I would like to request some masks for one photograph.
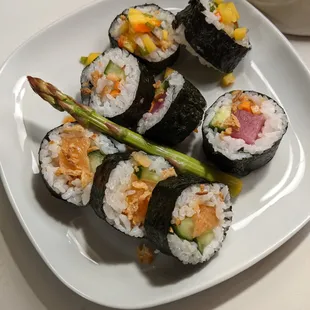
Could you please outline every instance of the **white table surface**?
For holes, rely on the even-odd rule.
[[[248,270],[233,278],[217,286],[199,294],[171,304],[155,308],[159,310],[165,309],[172,310],[193,308],[197,310],[244,310],[270,310],[310,310],[310,287],[309,283],[310,269],[310,224],[305,227],[294,237],[279,249],[268,257]],[[0,182],[0,310],[7,310],[105,310],[107,309],[91,303],[72,292],[59,281],[48,268],[37,253],[25,234],[16,217]],[[0,62],[2,64],[11,52],[31,35],[57,19],[84,5],[88,4],[91,0],[14,0],[8,1],[0,0],[0,27],[1,31]],[[289,39],[310,70],[310,38],[290,37]]]

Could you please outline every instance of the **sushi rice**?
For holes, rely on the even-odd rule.
[[[182,191],[176,202],[172,215],[171,225],[175,225],[186,218],[190,218],[197,213],[197,205],[201,205],[215,208],[216,216],[218,220],[218,225],[213,230],[213,239],[204,249],[202,253],[199,251],[197,243],[194,241],[189,241],[181,238],[175,233],[169,233],[167,237],[169,247],[172,254],[174,256],[185,264],[195,264],[202,263],[211,259],[214,254],[219,251],[225,238],[231,224],[233,215],[231,205],[228,187],[222,184],[215,183],[213,184],[209,184],[193,185]],[[204,195],[197,195],[201,190],[201,186],[206,194]]]
[[[78,178],[72,181],[68,175],[64,174],[57,175],[57,172],[59,168],[59,156],[62,144],[62,135],[66,129],[76,126],[81,126],[74,123],[68,123],[49,132],[42,142],[39,153],[39,159],[41,172],[43,177],[50,188],[53,191],[64,200],[78,206],[86,206],[89,202],[92,183],[91,181],[84,189],[81,180]],[[91,140],[91,146],[99,149],[104,154],[113,154],[125,150],[125,146],[121,144],[115,145],[112,141],[104,135],[88,129],[84,129],[85,136]]]
[[[220,97],[214,105],[210,107],[206,114],[206,117],[203,123],[203,131],[207,139],[212,145],[215,151],[221,153],[231,160],[238,160],[250,157],[255,154],[259,154],[271,148],[283,135],[286,130],[288,123],[287,117],[283,109],[273,100],[262,95],[252,92],[243,92],[247,96],[260,107],[261,112],[265,119],[265,123],[254,144],[248,144],[242,139],[236,139],[228,135],[223,137],[220,132],[209,127],[210,123],[218,110],[223,106],[231,106],[232,104],[233,97],[232,93],[226,93],[224,96]]]
[[[133,156],[128,160],[119,162],[117,166],[111,172],[108,181],[106,185],[102,208],[106,216],[106,220],[117,229],[126,234],[135,237],[143,237],[145,233],[143,223],[134,225],[125,213],[128,207],[130,207],[127,198],[135,194],[135,189],[131,188],[132,183],[132,177],[135,173],[135,169],[140,162],[139,158],[146,158],[146,160],[150,162],[148,169],[160,177],[161,177],[167,172],[172,175],[175,175],[175,172],[171,165],[162,157],[146,155],[144,152],[133,153]],[[166,175],[167,178],[170,175]]]
[[[111,118],[121,114],[128,110],[135,98],[139,84],[141,71],[140,70],[137,59],[124,50],[116,48],[114,49],[110,49],[96,59],[87,67],[86,67],[81,80],[82,84],[93,80],[93,73],[97,72],[102,76],[98,81],[91,94],[90,107],[97,111],[100,114],[106,117]],[[124,68],[124,72],[126,77],[125,80],[120,83],[120,94],[115,98],[109,94],[108,94],[102,98],[101,94],[105,86],[110,82],[104,73],[110,60],[120,68]]]
[[[137,6],[134,8],[140,11],[151,15],[156,16],[157,19],[162,20],[161,29],[167,30],[168,32],[169,39],[174,40],[174,31],[172,27],[172,23],[175,17],[173,13],[162,9],[156,5],[148,4],[146,5]],[[144,59],[151,62],[159,62],[168,58],[174,54],[178,49],[179,45],[174,41],[169,48],[165,50],[158,48],[153,52],[149,55],[143,56]],[[126,22],[119,16],[114,22],[111,27],[110,32],[111,36],[115,39],[119,38],[121,34],[120,32],[121,26]],[[142,40],[137,40],[137,44],[142,48],[146,48],[143,44]],[[128,9],[123,12],[123,15],[128,16]]]
[[[152,113],[148,112],[144,114],[140,121],[139,120],[137,131],[141,134],[145,134],[145,132],[153,127],[161,121],[164,117],[168,111],[172,103],[176,98],[183,87],[185,81],[182,75],[175,71],[166,79],[169,83],[169,86],[166,92],[166,96],[164,101],[161,106],[156,112]]]

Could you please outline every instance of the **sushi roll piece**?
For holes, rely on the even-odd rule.
[[[222,2],[210,0],[190,0],[188,6],[182,11],[178,13],[174,22],[173,26],[176,32],[176,41],[186,47],[189,52],[198,57],[202,64],[216,69],[224,73],[229,73],[233,71],[242,59],[248,52],[251,48],[247,28],[239,26],[238,22],[239,18],[239,14],[233,2]]]
[[[81,77],[81,91],[82,103],[92,108],[101,115],[123,126],[134,128],[143,114],[149,110],[154,96],[154,79],[143,64],[139,63],[137,59],[131,55],[125,50],[118,48],[113,48],[107,50],[83,70]]]
[[[79,207],[86,206],[89,201],[91,189],[96,168],[101,164],[107,154],[112,154],[126,151],[125,145],[118,143],[102,134],[89,129],[85,129],[80,125],[76,123],[67,123],[49,131],[41,142],[39,153],[39,168],[44,181],[51,194],[57,198],[61,199]]]
[[[251,91],[236,90],[222,95],[207,111],[202,126],[204,150],[207,158],[212,161],[223,171],[241,176],[244,176],[257,169],[265,165],[274,157],[282,139],[286,132],[288,127],[288,119],[284,110],[276,101],[266,95]]]
[[[164,77],[162,81],[157,81],[155,85],[155,96],[149,111],[143,115],[138,124],[137,132],[158,143],[172,146],[181,142],[195,130],[201,123],[206,106],[206,102],[203,96],[195,86],[187,80],[178,72],[168,68],[165,73]]]
[[[156,246],[158,250],[165,254],[174,256],[184,264],[191,264],[193,265],[209,261],[220,249],[228,231],[232,221],[232,209],[230,198],[229,190],[227,186],[219,183],[208,184],[205,180],[195,176],[187,175],[181,175],[179,176],[170,178],[159,183],[156,187],[150,200],[145,223],[146,237]]]
[[[144,227],[145,216],[147,211],[149,200],[155,187],[158,182],[176,174],[174,169],[163,157],[148,155],[142,152],[131,152],[133,153],[116,154],[106,156],[105,161],[97,169],[94,179],[94,183],[92,188],[90,204],[98,216],[106,221],[112,226],[118,230],[130,236],[137,237],[144,237],[145,232]]]
[[[110,27],[109,32],[110,43],[114,47],[124,48],[137,57],[146,65],[149,70],[155,74],[162,72],[166,67],[171,66],[175,63],[179,55],[179,45],[174,39],[174,31],[172,27],[172,23],[175,17],[170,11],[165,10],[154,4],[146,4],[128,8],[115,18]]]

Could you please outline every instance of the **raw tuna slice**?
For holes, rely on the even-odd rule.
[[[243,139],[247,144],[254,144],[256,139],[258,138],[258,135],[261,131],[265,121],[265,119],[263,115],[256,115],[246,111],[242,110],[238,110],[235,114],[235,115],[238,119],[240,123],[240,129],[238,130],[233,130],[231,137],[239,139]]]

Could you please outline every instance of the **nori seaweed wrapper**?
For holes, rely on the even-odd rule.
[[[188,187],[195,184],[203,184],[208,183],[205,179],[189,174],[184,174],[177,177],[171,177],[163,181],[159,182],[153,191],[149,204],[144,225],[146,233],[146,237],[155,245],[157,249],[166,254],[171,255],[171,253],[167,239],[171,225],[172,213],[175,207],[176,201],[183,191]]]
[[[173,26],[176,29],[183,24],[185,28],[185,37],[188,43],[195,51],[198,54],[209,63],[220,71],[226,73],[232,72],[251,48],[243,46],[237,43],[223,30],[219,30],[212,24],[206,23],[206,16],[201,12],[205,11],[205,7],[200,2],[200,0],[190,0],[188,6],[182,11],[177,14]]]
[[[140,70],[140,78],[138,87],[136,92],[136,96],[130,106],[126,111],[121,114],[114,117],[108,118],[112,121],[120,125],[134,129],[136,127],[137,123],[144,113],[145,113],[149,110],[155,93],[153,85],[155,83],[154,76],[147,70],[146,66],[138,61],[138,63]],[[81,96],[83,104],[89,106],[91,102],[91,95],[83,92],[84,89],[88,89],[92,90],[95,86],[88,80],[86,72],[90,66],[86,66],[83,70],[81,76]],[[106,54],[104,52],[102,55]]]
[[[144,58],[132,53],[132,55],[136,57],[140,62],[144,64],[147,68],[153,75],[157,75],[163,71],[168,67],[172,66],[177,60],[180,54],[180,45],[177,50],[171,55],[169,57],[158,62],[153,62],[149,61]],[[111,30],[113,25],[121,15],[127,15],[125,12],[129,9],[126,9],[120,14],[116,16],[116,17],[111,24],[111,25],[109,29],[109,36],[110,42],[112,47],[119,47],[118,44],[117,40],[115,40],[111,34]],[[133,6],[133,8],[141,7],[142,6],[154,6],[164,11],[167,11],[163,9],[157,5],[156,4],[148,3],[149,4]],[[169,10],[168,13],[172,14]]]
[[[284,129],[281,137],[273,144],[271,148],[267,149],[261,153],[254,154],[250,157],[236,160],[232,160],[228,158],[220,152],[215,151],[212,145],[208,140],[203,126],[202,130],[203,138],[203,148],[206,156],[208,160],[212,162],[221,170],[228,173],[233,174],[237,176],[242,177],[247,175],[253,171],[262,167],[272,160],[275,155],[278,148],[280,144],[282,139],[286,132],[288,127],[288,122]],[[242,91],[245,92],[249,92],[266,97],[274,102],[277,102],[270,97],[264,94],[253,91]],[[208,111],[212,111],[213,108],[216,104],[219,99],[217,99],[213,105],[206,111],[205,118],[208,116]],[[285,112],[281,106],[277,104],[278,106],[283,112],[285,115]],[[233,91],[229,92],[232,93]]]
[[[206,101],[200,92],[192,83],[185,79],[185,81],[181,90],[171,104],[169,109],[161,121],[145,132],[144,136],[159,143],[172,146],[181,142],[193,132],[200,124],[207,104]]]
[[[130,152],[126,153],[120,153],[108,155],[105,158],[102,164],[98,166],[95,174],[90,198],[90,204],[93,209],[98,216],[106,221],[106,216],[103,210],[103,199],[105,194],[106,184],[108,183],[110,175],[113,169],[115,169],[119,162],[128,160],[130,157]]]

